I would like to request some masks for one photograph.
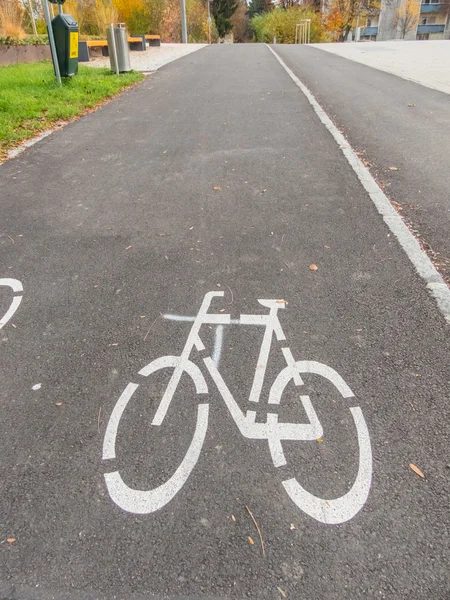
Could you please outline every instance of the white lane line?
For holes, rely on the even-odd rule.
[[[344,135],[340,132],[310,91],[299,79],[272,48],[267,46],[280,64],[306,97],[320,120],[329,131],[337,143],[365,189],[389,228],[396,237],[418,273],[424,280],[430,293],[435,299],[439,308],[443,314],[445,319],[450,323],[450,290],[428,257],[422,249],[416,239],[405,224],[375,180],[354,151]]]

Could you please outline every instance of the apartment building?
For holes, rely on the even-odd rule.
[[[404,9],[405,0],[382,0],[380,15],[368,19],[365,27],[360,28],[360,41],[384,41],[400,39],[415,40],[450,39],[450,0],[423,0],[420,4],[420,15],[417,24],[407,30],[399,24],[395,24],[397,11]]]

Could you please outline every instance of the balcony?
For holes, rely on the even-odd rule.
[[[378,27],[376,26],[372,27],[369,27],[361,28],[360,35],[363,36],[377,35],[378,31]]]
[[[426,25],[418,25],[417,32],[419,34],[426,34],[443,33],[445,28],[445,24],[430,24]]]
[[[423,13],[432,13],[439,12],[439,11],[442,7],[442,5],[438,3],[427,4],[423,3],[422,2],[420,12]]]

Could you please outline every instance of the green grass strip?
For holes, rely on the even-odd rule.
[[[58,86],[55,79],[51,62],[45,61],[39,63],[23,64],[0,67],[0,160],[6,157],[7,151],[26,139],[34,136],[61,120],[66,121],[78,116],[100,104],[105,100],[114,96],[126,87],[143,80],[144,76],[140,73],[134,72],[119,75],[113,74],[107,69],[96,68],[79,65],[79,75],[63,80],[63,86]]]

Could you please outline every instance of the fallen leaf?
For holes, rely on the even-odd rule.
[[[411,463],[410,462],[409,466],[411,469],[413,471],[419,476],[422,478],[424,478],[425,477],[423,473],[418,467]]]
[[[7,537],[7,542],[10,543],[14,543],[16,540],[16,538],[12,537],[8,538]]]
[[[221,187],[219,186],[214,186],[214,188],[213,189],[217,191],[221,190]]]
[[[279,591],[283,598],[286,598],[287,597],[286,592],[279,587],[277,585],[277,590]]]
[[[62,402],[58,402],[54,404],[56,404],[56,406],[62,406],[63,403]]]
[[[129,246],[124,249],[126,250],[130,250],[128,249],[132,248],[132,245]]]
[[[41,389],[42,384],[40,383],[33,385],[32,388],[33,391],[37,391],[37,390]]]
[[[140,316],[141,320],[143,318],[146,318],[145,314],[144,316]]]
[[[195,227],[193,226],[188,229],[191,230]]]
[[[400,169],[396,168],[398,167],[393,166],[389,167],[389,170],[393,171],[397,171]]]
[[[224,309],[220,309],[219,312],[221,312],[221,313],[225,311],[227,309],[222,308]]]
[[[312,263],[309,267],[310,270],[313,271],[317,271],[318,269],[317,265],[313,264]]]
[[[236,519],[234,515],[231,515],[232,520],[233,520],[235,523]]]
[[[414,103],[410,103],[409,105],[408,103],[408,107],[414,107],[417,105]]]
[[[288,304],[288,302],[284,300],[276,300],[276,303],[279,304]]]
[[[267,190],[267,189],[265,189],[261,191],[263,192],[261,193],[265,193]]]
[[[11,325],[13,328],[17,328],[17,326],[15,324],[11,323]]]
[[[296,528],[295,524],[291,523],[290,528],[290,530],[296,530]]]
[[[325,244],[324,248],[330,249],[330,246],[326,245]]]
[[[165,233],[158,233],[158,236],[162,237],[166,237],[168,235]]]
[[[319,438],[316,440],[318,443],[323,443],[323,439]]]
[[[249,536],[248,535],[248,540],[251,545],[254,545],[254,540]]]

